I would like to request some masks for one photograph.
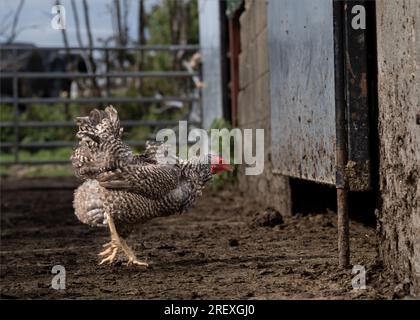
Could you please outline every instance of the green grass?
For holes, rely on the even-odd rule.
[[[36,152],[32,153],[26,150],[22,150],[18,152],[19,160],[23,161],[34,160],[64,160],[69,158],[71,154],[72,150],[71,148],[58,148],[54,149],[47,150],[49,149],[40,150]],[[3,161],[14,160],[14,154],[1,152],[0,155],[0,160]]]
[[[73,170],[70,165],[65,165],[59,164],[55,165],[49,164],[43,165],[36,165],[14,166],[0,166],[0,176],[5,177],[5,176],[22,177],[69,177],[74,176]]]
[[[72,176],[73,172],[70,165],[56,164],[46,164],[42,165],[0,165],[0,176],[26,176],[30,177],[53,176]],[[38,161],[43,160],[62,160],[69,159],[72,149],[70,148],[58,148],[49,150],[45,149],[32,153],[28,151],[24,150],[19,151],[19,160],[23,161],[34,160]],[[0,157],[0,161],[7,161],[14,160],[14,154],[1,152]]]
[[[233,142],[231,138],[230,142],[231,156],[231,165],[233,168],[233,172],[224,172],[220,174],[213,176],[212,191],[215,192],[222,189],[226,186],[233,185],[237,182],[236,176],[237,166],[233,162]],[[214,120],[209,129],[209,134],[211,131],[211,129],[220,129],[218,130],[224,129],[231,130],[232,128],[231,124],[227,121],[224,118]],[[212,141],[212,143],[218,143],[218,149],[221,150],[222,148],[222,142],[220,138],[219,141]]]

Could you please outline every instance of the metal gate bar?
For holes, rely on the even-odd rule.
[[[68,163],[68,160],[19,160],[19,149],[36,149],[66,147],[71,147],[75,145],[76,141],[53,141],[21,143],[19,138],[20,128],[32,128],[65,127],[70,128],[76,125],[71,121],[20,121],[19,116],[19,104],[26,104],[29,109],[32,104],[68,104],[73,103],[82,105],[87,104],[110,104],[115,103],[122,104],[137,103],[144,104],[176,101],[190,104],[195,103],[200,103],[200,97],[193,89],[189,95],[177,96],[165,96],[109,97],[109,78],[166,78],[191,79],[197,76],[197,72],[185,71],[150,71],[128,72],[109,72],[108,67],[105,72],[67,72],[20,72],[14,67],[12,72],[0,72],[0,79],[12,78],[12,97],[0,97],[0,104],[13,104],[13,121],[0,121],[0,128],[14,128],[14,142],[0,141],[0,149],[7,149],[13,148],[14,160],[0,160],[0,165],[18,164],[49,164]],[[90,78],[103,78],[107,80],[105,92],[107,96],[93,97],[66,98],[58,97],[43,98],[33,97],[19,97],[19,79],[88,79]],[[92,51],[104,51],[106,56],[105,63],[109,62],[108,51],[165,51],[169,52],[186,51],[196,51],[200,49],[199,45],[144,45],[146,46],[124,47],[27,47],[14,46],[0,47],[0,54],[5,51],[12,51],[14,57],[18,57],[18,52],[26,52],[49,51],[57,53],[74,53]],[[154,127],[177,126],[178,120],[124,120],[121,124],[126,127],[145,126]],[[144,146],[145,141],[126,141],[130,146]],[[189,125],[200,126],[202,120],[193,122],[189,121]]]
[[[30,72],[4,73],[0,73],[0,78],[12,78],[16,75],[20,78],[37,78],[41,79],[46,78],[109,78],[114,77],[127,78],[131,78],[168,77],[174,78],[177,77],[189,77],[196,76],[198,73],[192,73],[184,71],[144,71],[142,72],[122,72],[100,73],[84,73],[74,72],[70,73],[62,72]]]
[[[178,125],[178,121],[174,120],[125,120],[121,122],[122,126],[126,127],[141,126],[160,126],[158,127],[167,126],[173,126]],[[20,123],[20,127],[44,128],[45,127],[74,127],[75,125],[73,121],[25,121]],[[0,121],[0,127],[9,128],[14,126],[14,122],[10,121]],[[189,121],[189,124],[194,125],[199,125],[199,122],[193,122]]]
[[[15,102],[19,103],[32,104],[65,104],[71,103],[86,104],[90,104],[98,102],[111,103],[131,103],[135,102],[144,103],[163,102],[177,100],[175,101],[188,102],[199,101],[199,97],[185,97],[167,96],[165,97],[102,97],[80,98],[76,98],[72,99],[68,98],[4,98],[0,99],[0,103],[10,104]]]
[[[121,47],[123,46],[107,47],[99,47],[95,46],[91,47],[76,47],[72,46],[66,47],[53,46],[37,47],[28,47],[12,46],[0,47],[0,51],[3,50],[11,51],[18,50],[23,50],[44,51],[42,50],[65,51],[69,50],[72,51],[84,51],[88,50],[99,51],[107,51],[105,50],[114,51],[122,50],[127,51],[198,51],[201,47],[198,45],[153,45],[133,46]]]

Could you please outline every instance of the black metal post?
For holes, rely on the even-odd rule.
[[[14,163],[18,163],[19,161],[19,108],[18,101],[19,97],[18,86],[18,80],[17,69],[18,65],[17,60],[18,60],[17,51],[16,49],[13,50],[14,56],[15,60],[16,58],[16,63],[13,69],[13,99],[14,119],[13,117],[14,125],[14,132],[15,136],[14,145]]]
[[[344,56],[345,52],[343,37],[343,19],[345,2],[333,0],[334,24],[334,38],[335,60],[335,93],[336,127],[336,179],[337,201],[338,231],[338,236],[339,266],[345,268],[350,265],[349,223],[348,210],[348,186],[345,171],[347,160],[347,136],[346,131],[345,108],[346,104],[345,99],[345,79],[344,74],[345,60]]]
[[[109,60],[109,50],[105,50],[105,58],[106,72],[107,76],[109,73],[110,71]],[[111,88],[110,85],[110,80],[109,76],[106,77],[106,94],[107,98],[109,98],[111,94],[110,93]]]

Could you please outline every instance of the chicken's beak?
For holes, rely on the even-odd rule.
[[[226,171],[231,172],[233,171],[233,167],[228,163],[227,163],[223,157],[215,155],[213,155],[212,158],[211,169],[211,173],[214,174],[221,173]]]

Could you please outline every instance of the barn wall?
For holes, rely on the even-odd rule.
[[[378,93],[380,156],[380,189],[382,200],[382,207],[378,213],[379,252],[384,264],[394,272],[400,281],[409,280],[411,284],[411,294],[420,295],[420,210],[419,202],[420,196],[419,178],[420,140],[420,126],[416,117],[420,117],[419,90],[419,80],[420,25],[418,17],[420,17],[420,2],[416,0],[407,1],[376,1],[378,61]]]
[[[288,178],[280,175],[273,174],[270,158],[270,110],[267,35],[267,5],[265,0],[245,0],[245,10],[240,17],[241,39],[241,52],[239,58],[239,66],[240,88],[238,99],[238,123],[240,128],[255,129],[260,128],[265,129],[265,165],[263,174],[255,176],[245,176],[243,171],[240,177],[240,187],[247,197],[261,202],[262,206],[270,206],[277,210],[284,215],[291,215],[290,189]]]

